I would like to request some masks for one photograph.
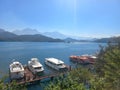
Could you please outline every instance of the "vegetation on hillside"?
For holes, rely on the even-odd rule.
[[[3,79],[0,79],[0,90],[27,90],[26,86],[24,85],[19,85],[15,82],[17,81],[12,81],[11,83],[9,82],[10,83],[4,82],[5,80],[5,78],[1,78]]]
[[[94,40],[94,42],[103,43],[108,43],[109,42],[116,43],[120,42],[120,36],[116,36],[116,37],[104,38]]]

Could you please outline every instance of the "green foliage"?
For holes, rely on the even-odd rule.
[[[0,83],[0,90],[27,90],[26,86],[24,85],[18,85],[16,81],[12,81],[11,83],[4,83],[5,78],[1,78]]]
[[[9,83],[7,88],[10,90],[27,90],[26,86],[24,85],[18,85],[16,81],[12,81],[10,84]]]
[[[78,68],[78,69],[73,70],[69,73],[68,73],[66,77],[62,76],[55,81],[54,81],[45,88],[45,90],[86,90],[85,87],[84,83],[86,83],[86,80],[90,79],[89,78],[89,77],[88,75],[87,79],[85,75],[84,77],[81,73],[89,75],[89,74],[88,73],[90,72],[86,72],[89,70],[85,69],[84,68],[84,72],[82,72],[83,70]]]
[[[105,88],[108,88],[105,90],[109,89],[110,90],[120,90],[120,44],[108,44],[108,47],[104,48],[105,49],[101,51],[98,58],[99,58],[96,65],[96,70],[99,77],[104,78],[104,83],[105,81],[104,85],[105,83]]]

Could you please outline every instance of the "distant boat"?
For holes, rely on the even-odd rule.
[[[24,69],[23,65],[19,62],[18,61],[14,61],[14,62],[10,64],[9,68],[10,74],[10,78],[13,79],[20,79],[24,77]]]
[[[58,59],[54,58],[45,58],[45,64],[54,69],[59,71],[63,71],[67,69],[67,67],[64,63],[64,62]]]
[[[28,67],[33,74],[35,74],[40,75],[44,70],[43,65],[39,62],[38,58],[31,58],[30,62],[29,60],[28,63]]]
[[[95,59],[98,57],[91,55],[83,55],[79,56],[74,55],[70,56],[70,60],[76,62],[83,64],[94,64],[95,63]]]

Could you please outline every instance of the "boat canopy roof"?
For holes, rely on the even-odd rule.
[[[86,54],[84,55],[80,55],[82,56],[89,57],[94,59],[98,58],[94,55],[90,55]]]
[[[38,58],[32,58],[31,61],[27,62],[33,66],[31,67],[35,67],[33,68],[38,67],[42,67],[42,65],[39,61]]]
[[[10,72],[17,72],[24,71],[24,69],[21,63],[17,61],[16,61],[11,64],[10,65]]]
[[[46,58],[46,60],[55,64],[64,64],[64,62],[58,59],[54,58]]]

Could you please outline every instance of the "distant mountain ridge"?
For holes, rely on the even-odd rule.
[[[14,34],[10,32],[3,30],[5,29],[0,29],[0,41],[10,40],[8,39],[13,38],[17,36],[17,35]]]
[[[46,36],[42,34],[38,34],[38,31],[36,30],[34,31],[34,29],[31,29],[31,31],[28,27],[27,29],[22,30],[24,31],[24,30],[27,32],[21,33],[24,35],[17,35],[11,32],[5,31],[4,29],[0,29],[0,41],[23,41],[38,42],[98,42],[102,43],[113,42],[120,42],[120,36],[114,37],[106,38],[96,39],[98,38],[94,39],[96,38],[92,39],[87,39],[89,40],[85,39],[87,40],[82,39],[80,40],[81,39],[76,39],[69,37],[65,36],[65,35],[58,32],[46,32],[47,35]],[[62,38],[64,39],[60,39],[52,38],[53,37],[57,37],[57,36]],[[33,31],[35,32],[33,34],[32,32]],[[29,29],[30,31],[28,32]],[[50,36],[52,37],[47,37]],[[31,32],[32,34],[31,36]]]
[[[4,29],[0,29],[0,32],[5,32],[5,30]]]
[[[41,34],[43,35],[57,39],[63,39],[67,38],[67,36],[56,31],[52,32],[45,32]]]
[[[80,40],[71,38],[67,38],[63,40],[66,42],[91,42],[93,40]]]
[[[22,30],[14,30],[12,33],[19,35],[32,35],[39,34],[49,37],[56,39],[62,39],[71,38],[77,40],[84,40],[82,41],[87,40],[93,40],[93,38],[87,37],[81,37],[69,35],[66,35],[56,31],[52,32],[39,32],[38,30],[29,28],[26,28]]]
[[[35,29],[27,28],[26,28],[22,30],[15,30],[11,32],[15,34],[18,35],[31,35],[40,34],[40,32]]]
[[[48,37],[45,36],[40,34],[30,35],[17,35],[10,32],[5,31],[4,29],[0,29],[0,41],[22,41],[35,42],[63,42],[63,40],[57,39],[55,39]]]
[[[63,41],[59,39],[55,39],[48,37],[44,36],[40,34],[35,34],[37,35],[20,35],[14,38],[13,37],[13,41],[23,41],[36,42],[61,42]]]
[[[22,30],[15,30],[11,32],[17,35],[30,35],[41,34],[45,36],[50,37],[56,39],[63,39],[67,38],[67,36],[56,31],[52,32],[44,32],[42,33],[36,30],[37,29],[26,28]]]
[[[104,38],[94,40],[94,42],[106,43],[110,42],[114,43],[119,42],[120,44],[120,36],[114,36],[116,37]]]

